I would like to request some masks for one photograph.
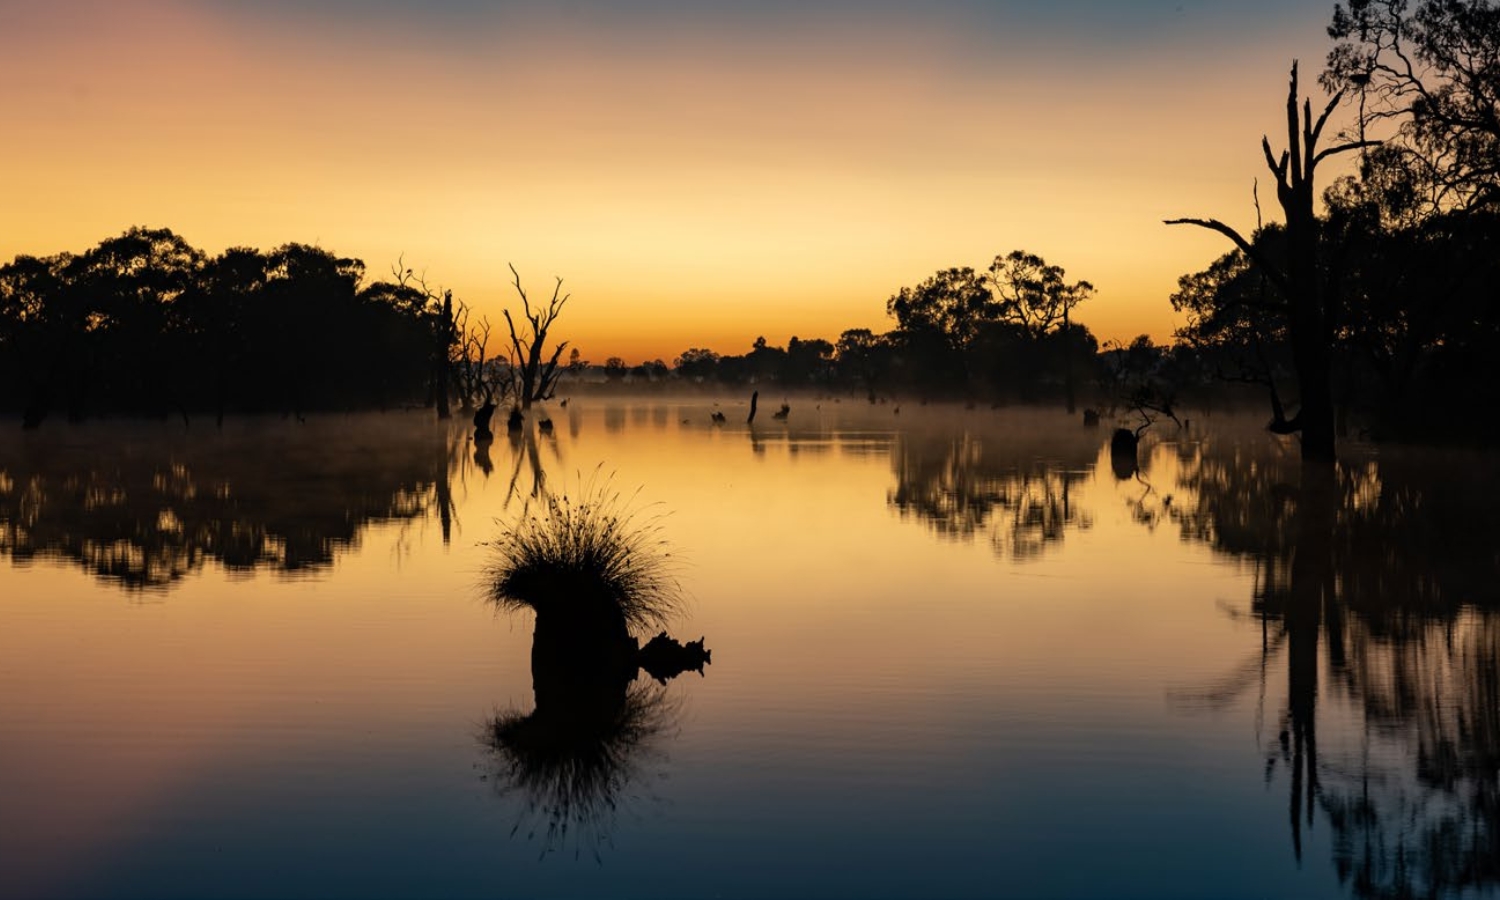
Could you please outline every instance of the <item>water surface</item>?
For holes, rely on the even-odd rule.
[[[463,430],[416,413],[208,423],[63,425],[0,438],[0,895],[10,896],[501,896],[1194,897],[1495,896],[1500,875],[1500,467],[1484,455],[1348,446],[1344,465],[1327,479],[1302,472],[1294,445],[1225,415],[1147,432],[1136,473],[1115,473],[1102,431],[1052,411],[903,407],[795,398],[789,419],[745,425],[745,403],[728,398],[576,400],[548,410],[557,428],[475,448]],[[713,664],[661,685],[642,674],[622,700],[629,714],[567,796],[544,759],[518,764],[486,739],[496,719],[532,713],[531,620],[497,612],[484,591],[490,538],[531,505],[578,492],[590,480],[617,492],[668,541],[687,603],[672,633],[707,640]]]

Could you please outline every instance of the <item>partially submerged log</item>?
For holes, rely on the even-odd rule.
[[[663,685],[668,680],[687,671],[695,671],[702,675],[704,666],[711,663],[711,651],[704,648],[704,638],[683,644],[668,636],[667,632],[663,631],[640,648],[637,657],[637,665]]]

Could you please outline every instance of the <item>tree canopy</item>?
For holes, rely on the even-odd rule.
[[[135,227],[80,254],[62,253],[47,257],[20,256],[0,268],[0,407],[23,410],[33,426],[56,407],[74,418],[105,413],[152,414],[374,407],[421,402],[430,394],[434,337],[448,327],[438,306],[412,286],[389,282],[365,283],[365,264],[316,247],[291,242],[266,252],[235,246],[212,258],[170,230]]]

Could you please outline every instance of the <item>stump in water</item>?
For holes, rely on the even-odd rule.
[[[663,631],[642,646],[637,656],[637,665],[662,684],[685,671],[695,671],[702,675],[704,666],[711,663],[711,651],[704,648],[704,638],[684,644],[671,638]]]
[[[1124,480],[1134,476],[1138,468],[1137,454],[1138,446],[1138,435],[1129,429],[1119,428],[1113,432],[1110,444],[1111,463],[1113,471],[1117,478]]]
[[[474,413],[473,420],[476,441],[493,439],[493,433],[490,426],[497,405],[490,401],[486,401],[484,405]]]

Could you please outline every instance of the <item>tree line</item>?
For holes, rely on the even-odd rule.
[[[1336,6],[1328,32],[1335,43],[1319,80],[1331,96],[1316,114],[1291,66],[1284,140],[1261,142],[1282,220],[1264,222],[1257,181],[1253,183],[1254,230],[1208,216],[1169,219],[1224,234],[1233,247],[1203,270],[1183,276],[1169,302],[1187,319],[1169,348],[1140,337],[1127,346],[1101,346],[1073,312],[1094,293],[1093,285],[1022,249],[998,255],[986,268],[945,268],[887,298],[891,330],[847,329],[835,340],[794,338],[783,348],[759,339],[742,355],[690,347],[669,365],[658,359],[632,368],[615,356],[602,367],[607,379],[785,386],[999,402],[1085,402],[1169,414],[1178,401],[1241,383],[1265,394],[1272,431],[1300,436],[1305,459],[1331,462],[1339,436],[1360,431],[1378,438],[1431,440],[1500,438],[1500,422],[1477,401],[1500,390],[1500,369],[1490,360],[1500,338],[1500,11],[1491,0],[1353,0]],[[34,423],[55,407],[74,417],[100,412],[291,410],[425,404],[447,416],[450,399],[464,407],[497,400],[524,407],[551,396],[564,372],[589,366],[550,333],[568,299],[559,278],[547,303],[532,303],[513,268],[521,313],[504,313],[509,339],[492,353],[489,322],[398,263],[390,279],[366,283],[363,262],[297,243],[269,252],[237,247],[211,258],[169,231],[135,228],[82,254],[17,258],[0,269],[0,406]],[[1320,184],[1318,169],[1334,155],[1358,160],[1355,173]],[[1344,106],[1352,124],[1340,131],[1329,123]]]
[[[1212,229],[1230,239],[1232,248],[1201,271],[1183,275],[1169,302],[1187,319],[1171,346],[1159,347],[1143,336],[1126,346],[1100,346],[1069,314],[1093,289],[1022,250],[998,257],[986,271],[953,267],[894,294],[886,305],[897,326],[886,334],[850,329],[834,343],[795,341],[784,350],[758,345],[743,357],[720,357],[698,348],[678,358],[677,371],[694,379],[778,378],[868,390],[1031,401],[1072,400],[1075,387],[1094,391],[1093,402],[1138,410],[1148,421],[1186,398],[1202,400],[1238,384],[1264,395],[1271,432],[1297,435],[1307,461],[1332,462],[1342,436],[1425,441],[1490,441],[1500,436],[1500,422],[1484,399],[1500,392],[1500,219],[1500,9],[1490,0],[1353,0],[1335,6],[1328,32],[1334,43],[1319,81],[1330,97],[1317,109],[1300,93],[1297,64],[1291,65],[1284,140],[1261,142],[1281,221],[1264,221],[1258,181],[1252,183],[1253,231],[1208,216],[1167,221]],[[1318,169],[1335,155],[1355,158],[1355,172],[1321,184]],[[1341,129],[1329,124],[1342,107],[1350,124]]]
[[[282,411],[388,406],[433,400],[441,375],[437,349],[450,342],[451,322],[444,322],[444,298],[413,283],[403,271],[393,279],[366,283],[364,263],[296,242],[265,252],[238,246],[211,257],[169,230],[135,227],[82,253],[19,257],[0,268],[0,406],[23,414],[31,426],[56,409],[73,419],[108,413],[151,415],[197,412]]]
[[[490,347],[491,325],[448,291],[430,286],[424,277],[398,260],[387,278],[368,281],[363,261],[295,242],[266,251],[236,246],[212,257],[170,230],[134,227],[84,252],[19,257],[0,267],[0,410],[21,413],[26,427],[36,427],[53,411],[76,420],[98,415],[215,415],[221,424],[225,412],[302,412],[424,406],[447,418],[454,404],[466,409],[485,401],[510,399],[521,407],[550,395],[562,370],[559,359],[568,342],[549,344],[548,332],[568,300],[559,278],[549,301],[533,303],[512,267],[521,307],[516,316],[506,309],[507,342],[497,353]]]
[[[1099,343],[1086,327],[1071,320],[1072,310],[1094,292],[1087,281],[1069,282],[1064,269],[1028,252],[1019,250],[997,256],[988,268],[955,267],[939,271],[914,287],[902,287],[886,301],[886,309],[897,325],[885,334],[862,328],[846,329],[835,340],[792,338],[785,347],[770,345],[762,336],[744,355],[722,355],[704,348],[690,348],[675,359],[674,372],[680,379],[694,382],[775,383],[785,386],[850,391],[874,397],[903,393],[935,398],[1022,402],[1066,398],[1071,406],[1075,384],[1088,382],[1097,375]]]

